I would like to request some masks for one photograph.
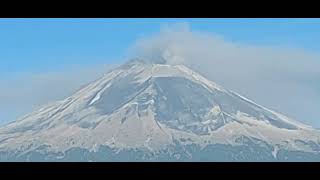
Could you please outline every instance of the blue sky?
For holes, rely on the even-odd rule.
[[[123,60],[124,55],[129,45],[133,43],[136,39],[159,31],[159,28],[169,23],[180,22],[188,22],[192,29],[216,33],[221,35],[231,41],[255,44],[273,45],[304,48],[305,50],[320,52],[319,40],[320,41],[320,19],[0,19],[0,72],[41,71],[45,71],[67,65],[78,64],[97,63]]]
[[[274,108],[294,118],[306,120],[308,123],[320,128],[320,113],[317,109],[320,105],[320,98],[319,73],[320,68],[318,58],[320,54],[320,19],[190,19],[182,18],[180,19],[0,19],[0,123],[11,121],[32,110],[36,107],[47,102],[60,99],[68,95],[83,84],[97,77],[103,70],[98,67],[103,64],[120,64],[127,60],[128,49],[140,39],[147,39],[151,36],[157,36],[162,28],[178,23],[186,23],[192,31],[202,32],[223,37],[224,41],[231,43],[256,47],[272,47],[287,51],[285,55],[274,53],[270,54],[253,49],[252,53],[257,60],[269,61],[268,68],[277,67],[276,75],[264,73],[250,75],[258,77],[247,84],[245,78],[248,78],[244,72],[235,70],[233,76],[225,78],[217,74],[207,73],[208,77],[255,100],[260,104]],[[246,49],[240,52],[236,51],[243,58],[252,57]],[[260,62],[254,65],[248,64],[260,71],[265,71]],[[277,63],[283,56],[285,60],[296,56],[296,60],[292,65],[290,60]],[[215,42],[205,42],[199,45],[204,48],[208,45],[215,44]],[[204,73],[210,64],[203,62],[202,66]],[[297,50],[303,51],[303,55],[295,54]],[[225,73],[230,69],[221,68]],[[316,58],[309,58],[316,53]],[[71,72],[67,72],[71,68],[75,69]],[[274,88],[268,89],[274,84]],[[233,49],[229,49],[231,54]],[[269,55],[269,59],[264,57]],[[269,92],[264,92],[267,88]],[[212,55],[208,57],[216,57]]]

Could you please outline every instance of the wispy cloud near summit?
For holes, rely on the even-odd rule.
[[[172,26],[166,26],[158,33],[140,39],[134,44],[130,50],[131,54],[146,59],[156,62],[171,64],[185,64],[200,72],[210,79],[231,89],[239,92],[255,100],[259,103],[282,112],[296,119],[305,121],[308,123],[315,124],[320,128],[320,122],[317,120],[320,115],[317,110],[320,105],[319,87],[316,82],[320,79],[320,54],[311,53],[301,49],[296,49],[277,46],[261,46],[239,43],[226,40],[221,36],[216,34],[192,30],[187,23]]]

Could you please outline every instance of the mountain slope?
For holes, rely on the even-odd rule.
[[[133,60],[106,74],[101,78],[90,84],[64,100],[50,104],[24,117],[17,121],[0,128],[0,160],[12,160],[25,161],[60,160],[93,161],[144,160],[167,161],[173,160],[200,161],[204,160],[235,161],[242,161],[261,160],[265,161],[282,160],[293,160],[297,157],[314,160],[320,157],[319,131],[272,111],[253,102],[208,80],[199,74],[182,65],[153,64],[140,60]]]

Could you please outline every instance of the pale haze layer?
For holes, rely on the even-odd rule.
[[[85,85],[95,80],[114,67],[116,65],[110,64],[108,65],[91,65],[93,66],[66,68],[58,71],[43,73],[27,73],[17,74],[9,78],[0,78],[1,83],[0,86],[0,100],[1,98],[0,107],[2,113],[0,113],[0,124],[4,124],[10,121],[12,121],[43,106],[52,101],[57,101],[67,97]]]
[[[211,80],[218,83],[251,99],[260,104],[289,116],[295,119],[312,125],[316,127],[320,127],[318,107],[320,107],[320,88],[317,82],[320,80],[320,69],[319,54],[312,53],[301,49],[297,49],[280,47],[244,44],[232,42],[219,35],[201,31],[195,31],[186,24],[183,24],[176,27],[166,27],[160,30],[160,32],[138,39],[133,45],[128,45],[128,57],[136,58],[137,57],[158,63],[179,64],[184,64],[199,72]],[[71,70],[67,68],[56,72],[46,73],[24,74],[8,79],[2,78],[0,86],[0,108],[4,113],[0,113],[0,119],[1,123],[9,122],[27,113],[48,102],[61,99],[71,94],[85,84],[94,80],[116,65],[102,65],[85,66]]]

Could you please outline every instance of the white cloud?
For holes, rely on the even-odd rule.
[[[156,34],[138,40],[130,50],[132,55],[145,58],[157,62],[165,62],[169,64],[176,63],[183,63],[198,71],[210,79],[228,88],[238,92],[254,100],[258,103],[279,111],[296,119],[320,127],[320,113],[317,108],[320,107],[320,87],[319,83],[320,77],[320,58],[319,54],[313,54],[304,50],[273,46],[255,46],[227,41],[221,36],[205,32],[193,31],[185,24],[172,28],[168,27]]]

